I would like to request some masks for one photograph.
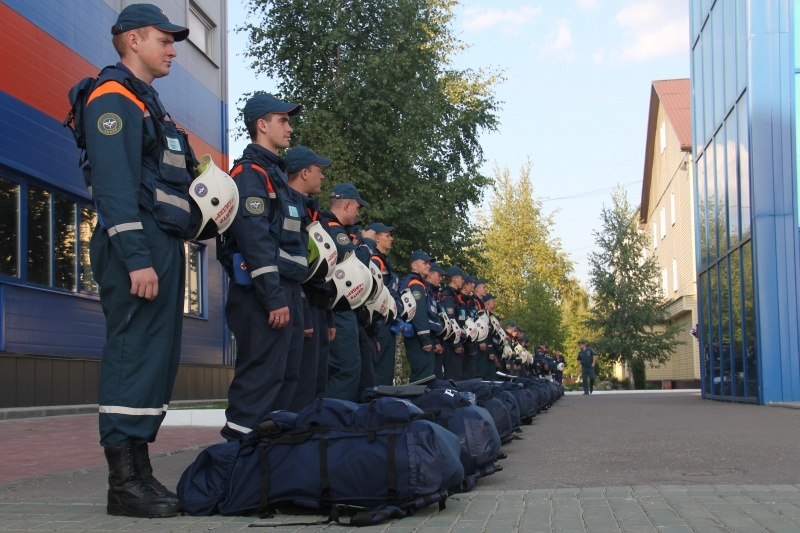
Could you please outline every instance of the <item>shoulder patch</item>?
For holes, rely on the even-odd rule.
[[[113,135],[119,133],[123,127],[123,123],[120,117],[114,113],[106,113],[101,115],[97,123],[97,127],[100,132],[105,135]]]
[[[419,300],[422,298],[422,294],[420,291],[416,290],[412,291],[412,294],[415,299],[415,300]]]
[[[336,237],[336,241],[341,245],[346,245],[351,243],[351,241],[348,235],[344,233],[338,233]]]
[[[259,215],[264,213],[265,207],[265,203],[263,198],[257,197],[248,197],[245,202],[245,207],[248,212],[254,215]]]

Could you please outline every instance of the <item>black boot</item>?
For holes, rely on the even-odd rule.
[[[178,505],[178,498],[176,494],[168,489],[153,476],[153,471],[149,457],[149,448],[147,443],[133,445],[137,470],[144,484],[156,495],[163,498],[170,498]]]
[[[595,381],[594,379],[590,379],[589,384],[589,393],[592,394]]]
[[[180,510],[179,505],[175,499],[158,496],[144,483],[137,470],[135,456],[134,445],[123,446],[103,449],[109,466],[109,481],[107,513],[116,516],[130,516],[144,518],[167,517],[176,516]]]

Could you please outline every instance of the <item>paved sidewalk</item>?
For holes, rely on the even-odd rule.
[[[532,426],[524,426],[520,438],[505,447],[504,471],[480,481],[475,492],[451,496],[443,512],[432,506],[410,517],[357,531],[366,532],[580,532],[800,532],[800,438],[800,414],[798,410],[704,401],[695,393],[625,394],[566,395],[548,413],[537,416]],[[106,470],[96,436],[94,415],[0,422],[0,473],[16,472],[17,481],[0,482],[0,531],[204,531],[227,532],[249,530],[253,524],[270,524],[268,531],[348,531],[352,528],[335,525],[300,526],[292,523],[317,521],[316,516],[280,516],[266,521],[251,517],[182,517],[146,520],[105,515]],[[201,447],[220,440],[215,428],[164,427],[156,443],[159,447],[153,460],[155,470],[164,483],[172,487]],[[13,464],[33,464],[40,470],[14,470]]]

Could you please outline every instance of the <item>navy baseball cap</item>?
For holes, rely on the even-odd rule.
[[[288,103],[281,101],[271,94],[265,93],[251,97],[246,103],[243,110],[243,118],[246,127],[268,113],[286,113],[291,116],[300,111],[302,107],[300,104]]]
[[[435,257],[431,256],[422,250],[415,250],[410,254],[409,262],[412,263],[417,260],[431,261],[435,261]]]
[[[586,340],[582,340],[584,339],[580,340],[579,340],[578,344],[585,344],[583,345],[587,344]]]
[[[318,155],[306,146],[298,146],[289,150],[284,158],[287,165],[287,174],[293,174],[312,165],[317,165],[321,167],[329,166],[332,162],[332,160]]]
[[[448,277],[460,276],[464,279],[467,275],[461,268],[455,265],[448,267],[446,274]]]
[[[189,34],[189,29],[178,25],[172,24],[162,10],[153,4],[131,4],[124,8],[119,14],[116,23],[112,26],[111,31],[112,35],[117,35],[132,30],[145,27],[152,26],[162,31],[173,34],[175,42],[185,40]]]
[[[360,205],[367,208],[370,204],[363,200],[355,186],[349,183],[342,183],[334,186],[329,197],[331,199],[350,199],[357,200]]]
[[[367,230],[371,230],[377,232],[375,233],[389,232],[393,231],[394,227],[386,225],[380,222],[374,222],[366,227]]]
[[[476,286],[483,284],[485,285],[486,284],[486,280],[481,278],[473,278],[474,282]]]
[[[507,327],[512,327],[516,328],[517,326],[515,322],[513,321],[508,321],[507,323]]]
[[[496,296],[492,294],[488,293],[484,296],[483,301],[486,302],[497,299],[496,298]]]
[[[446,275],[446,271],[436,262],[431,262],[430,265],[430,271],[433,272],[439,273],[440,275],[445,276]]]
[[[465,284],[470,283],[475,284],[476,278],[468,274],[464,276],[464,282]]]

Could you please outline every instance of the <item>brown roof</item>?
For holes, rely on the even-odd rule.
[[[652,85],[678,138],[680,142],[682,151],[690,151],[692,146],[691,111],[691,92],[690,79],[661,80],[654,81]]]
[[[681,151],[691,152],[692,146],[691,113],[691,90],[690,79],[661,80],[652,81],[648,126],[646,134],[645,159],[640,209],[640,219],[642,223],[646,222],[649,214],[649,197],[651,182],[651,173],[656,141],[656,133],[659,127],[656,123],[658,114],[659,103],[663,106],[668,122],[678,138]]]

